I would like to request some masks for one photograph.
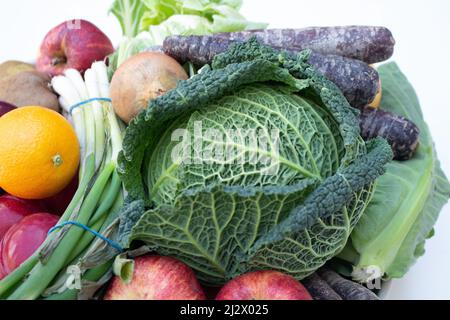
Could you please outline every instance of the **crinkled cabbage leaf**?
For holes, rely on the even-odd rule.
[[[178,87],[150,104],[129,126],[124,141],[124,150],[120,156],[119,171],[132,201],[122,212],[122,243],[129,247],[133,241],[141,241],[159,253],[180,259],[194,269],[201,280],[209,284],[220,285],[235,276],[251,270],[270,269],[280,270],[301,279],[311,274],[342,250],[372,195],[372,184],[384,171],[384,165],[392,159],[392,151],[384,140],[378,139],[366,144],[360,136],[357,115],[337,88],[307,64],[308,53],[293,55],[276,51],[253,41],[234,45],[228,52],[217,57],[211,69],[180,83]],[[174,133],[181,129],[182,137],[193,136],[200,130],[199,126],[214,133],[188,143],[174,139]],[[256,132],[259,139],[267,142],[263,147],[249,138],[248,132]],[[224,159],[217,156],[223,150],[231,150]]]

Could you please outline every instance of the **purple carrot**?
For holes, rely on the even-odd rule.
[[[318,271],[318,275],[324,280],[328,283],[328,284],[335,292],[341,296],[343,300],[380,300],[380,298],[374,293],[365,287],[349,280],[345,279],[335,272],[331,270],[325,268]]]
[[[351,105],[356,108],[360,108],[373,102],[379,90],[380,84],[380,80],[378,72],[373,68],[361,61],[347,58],[335,55],[325,55],[312,53],[309,60],[311,65],[339,87],[346,98]]]
[[[363,61],[370,64],[384,61],[392,57],[395,45],[395,41],[390,30],[384,27],[368,26],[340,26],[336,27],[313,27],[301,29],[280,29],[258,30],[218,34],[217,37],[237,41],[247,40],[254,36],[262,43],[278,49],[297,51],[308,49],[318,53],[325,54],[338,55]]]
[[[279,29],[257,30],[217,34],[211,37],[218,39],[236,41],[246,41],[253,37],[257,38],[259,42],[277,49],[292,51],[300,51],[309,49],[317,53],[328,55],[338,55],[349,58],[363,61],[370,64],[384,61],[392,57],[395,45],[395,41],[390,30],[384,27],[368,26],[341,26],[336,27],[313,27],[301,29]],[[177,36],[173,37],[176,41]]]
[[[379,88],[379,76],[376,70],[370,67],[364,62],[335,55],[324,55],[312,52],[309,63],[337,85],[341,90],[351,105],[357,108],[360,108],[369,104],[374,100]],[[207,64],[211,64],[215,56],[226,51],[232,44],[240,41],[227,39],[221,36],[213,35],[215,36],[176,36],[167,38],[163,45],[165,53],[173,57],[181,63],[190,62],[196,65],[201,66]]]
[[[362,137],[367,140],[377,137],[383,137],[389,142],[394,152],[395,160],[403,161],[411,159],[414,155],[419,145],[420,131],[416,125],[406,118],[379,109],[375,109],[368,107],[366,107],[361,110],[360,123]]]
[[[323,300],[327,301],[336,300],[343,300],[328,284],[327,282],[323,280],[320,276],[315,273],[309,277],[303,280],[302,283],[306,288],[313,298],[315,300]]]

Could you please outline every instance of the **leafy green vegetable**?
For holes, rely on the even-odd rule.
[[[121,25],[122,30],[125,37],[131,38],[135,36],[139,33],[141,20],[142,18],[149,8],[146,5],[145,1],[127,0],[116,0],[111,7],[110,12],[114,14],[119,21]]]
[[[421,129],[420,146],[414,158],[406,162],[393,162],[387,166],[387,173],[377,181],[375,194],[365,213],[352,235],[352,244],[360,256],[354,274],[356,279],[366,281],[373,277],[384,275],[389,278],[402,278],[417,259],[424,254],[425,241],[433,234],[433,227],[442,208],[450,197],[450,184],[441,169],[429,129],[424,121],[418,99],[411,85],[395,63],[390,63],[380,67],[379,71],[383,84],[384,97],[382,103],[383,108],[412,120]]]
[[[172,35],[206,35],[215,33],[267,28],[267,24],[248,22],[239,12],[242,1],[238,0],[115,0],[111,10],[120,22],[125,38],[117,51],[110,59],[113,71],[129,57],[153,46],[161,45],[166,37]]]
[[[372,195],[372,184],[384,171],[384,165],[392,159],[391,149],[384,140],[375,140],[366,145],[360,136],[356,113],[335,86],[307,64],[308,52],[295,56],[262,46],[254,40],[247,43],[234,45],[228,52],[217,57],[213,66],[187,81],[181,82],[177,88],[151,103],[131,124],[127,131],[119,170],[129,195],[135,200],[123,211],[122,242],[127,247],[135,240],[142,241],[162,254],[176,257],[191,266],[203,281],[210,284],[220,284],[237,275],[253,269],[278,269],[301,279],[311,274],[342,250]],[[208,130],[215,129],[216,134],[192,143],[184,136],[181,150],[189,152],[174,152],[181,144],[172,138],[179,127],[194,137],[199,125]],[[250,143],[245,131],[256,130],[260,138],[269,142],[266,148]],[[210,150],[236,150],[229,159],[214,158]],[[279,134],[273,141],[271,133],[275,128]],[[144,213],[143,203],[152,208]]]
[[[44,296],[57,294],[54,298],[76,298],[78,294],[83,295],[87,294],[85,281],[92,281],[88,287],[93,288],[93,282],[104,282],[117,250],[98,237],[92,234],[96,232],[108,238],[112,237],[117,232],[119,212],[124,200],[122,183],[116,171],[117,157],[122,147],[122,127],[110,103],[103,103],[88,100],[109,99],[109,83],[107,79],[107,65],[103,62],[95,62],[90,69],[86,70],[84,78],[77,70],[69,69],[65,74],[52,79],[52,87],[61,97],[61,105],[67,113],[72,113],[73,122],[81,148],[80,181],[77,191],[58,223],[62,230],[50,234],[42,246],[16,269],[0,282],[0,297],[4,299],[17,300],[34,300]],[[83,281],[83,290],[79,292],[69,285],[69,275],[65,270],[76,267]],[[73,110],[72,107],[81,103],[89,106]],[[85,230],[77,225],[87,226],[90,230]]]

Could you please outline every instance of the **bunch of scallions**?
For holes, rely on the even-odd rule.
[[[95,62],[90,69],[85,72],[84,77],[77,71],[72,69],[65,71],[64,75],[53,78],[52,83],[53,88],[60,96],[60,103],[66,112],[71,115],[81,147],[81,157],[79,187],[74,197],[59,223],[60,228],[51,233],[39,250],[11,274],[0,282],[0,299],[27,300],[44,298],[51,299],[79,299],[80,291],[76,284],[77,280],[82,282],[84,287],[94,287],[103,280],[107,281],[116,255],[121,253],[109,243],[82,227],[83,225],[107,238],[117,231],[117,215],[123,204],[124,197],[122,184],[116,171],[117,157],[122,148],[124,126],[115,115],[109,99],[109,82],[105,62]]]

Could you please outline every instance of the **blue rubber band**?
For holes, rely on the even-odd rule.
[[[73,106],[69,109],[69,112],[72,116],[72,114],[74,110],[92,102],[98,101],[103,102],[112,102],[112,100],[108,98],[94,98],[83,101]]]
[[[102,240],[118,251],[123,252],[124,250],[122,246],[116,242],[109,239],[105,237],[99,233],[82,224],[78,222],[71,221],[67,221],[56,226],[49,230],[48,235],[52,234],[53,232],[62,228],[68,225],[71,225],[79,227],[89,232],[98,238]]]

